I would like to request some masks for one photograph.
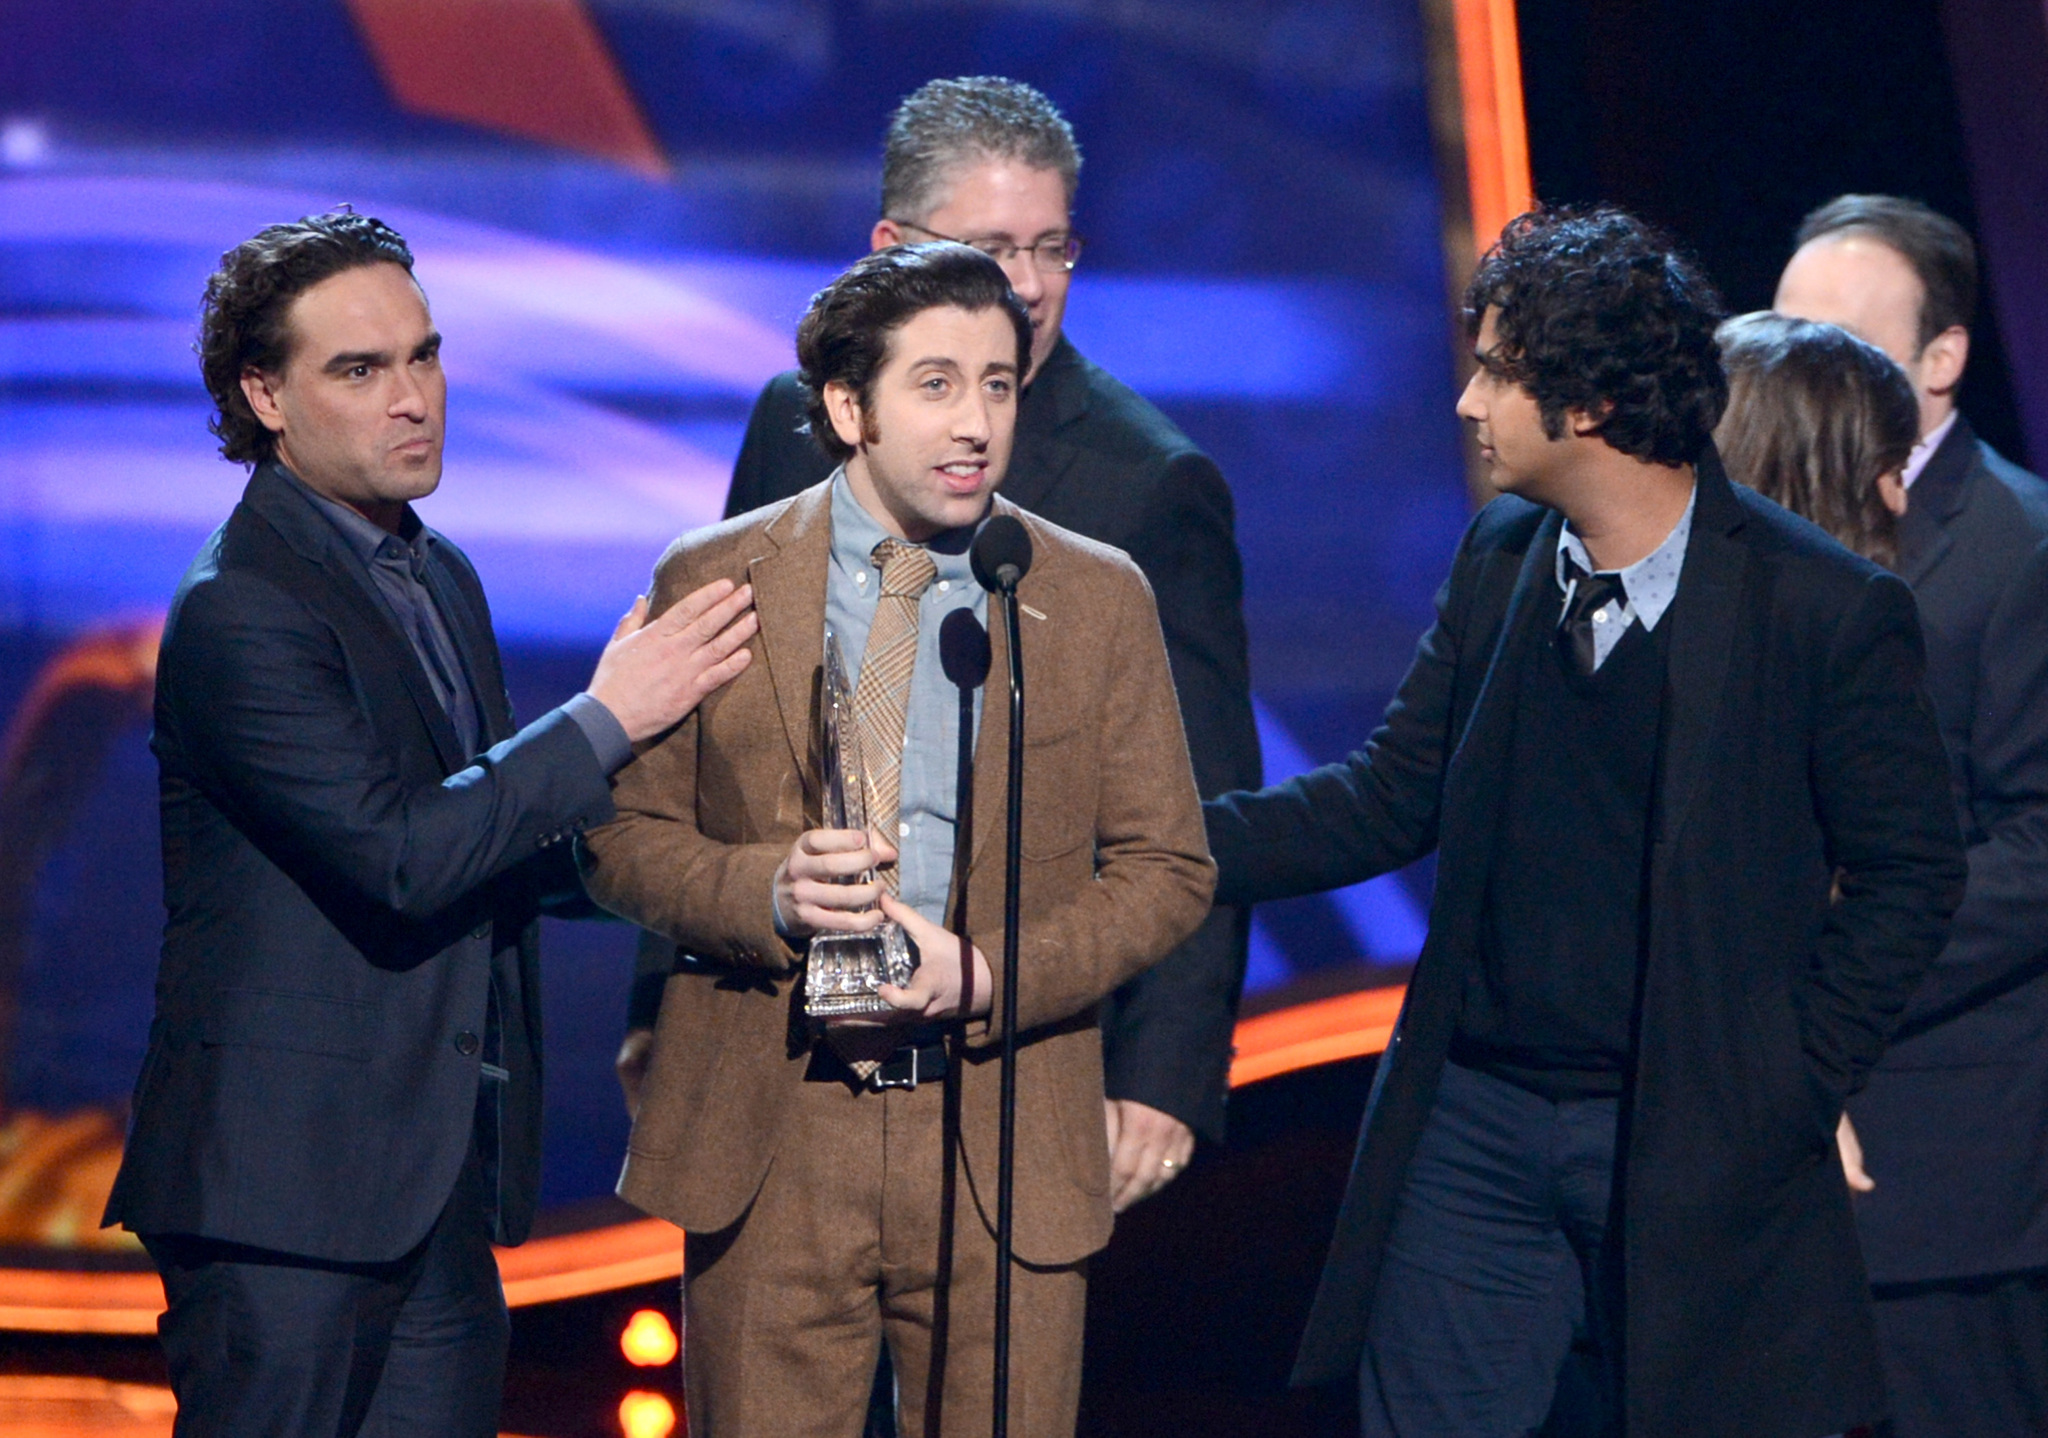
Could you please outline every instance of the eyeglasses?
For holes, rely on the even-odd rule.
[[[1083,249],[1083,242],[1079,236],[1070,233],[1064,236],[1044,238],[1028,246],[997,238],[965,239],[942,234],[922,225],[898,219],[890,221],[900,227],[918,231],[934,239],[967,245],[989,256],[1000,264],[1007,264],[1021,253],[1029,253],[1036,268],[1042,272],[1052,274],[1072,272]]]

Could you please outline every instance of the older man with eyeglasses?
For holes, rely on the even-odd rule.
[[[870,235],[872,248],[941,238],[968,244],[997,259],[1032,319],[1033,344],[1004,497],[1054,522],[1129,553],[1154,589],[1198,787],[1204,797],[1261,783],[1261,762],[1251,705],[1240,565],[1230,491],[1215,463],[1150,403],[1082,356],[1060,331],[1081,243],[1071,213],[1081,160],[1069,123],[1031,86],[992,76],[931,81],[903,101],[893,116],[885,144],[880,216]],[[1197,1138],[1222,1138],[1232,1028],[1245,965],[1249,910],[1220,908],[1179,950],[1105,1001],[1101,1011],[1114,1205],[1120,1211],[1169,1183],[1188,1164]],[[826,481],[835,463],[807,430],[798,378],[792,371],[772,379],[757,401],[735,469],[725,513],[734,517]],[[630,1104],[636,1091],[672,946],[646,941],[620,1071]]]

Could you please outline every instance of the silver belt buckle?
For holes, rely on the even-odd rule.
[[[898,1089],[913,1091],[920,1085],[919,1047],[911,1046],[909,1054],[909,1076],[905,1078],[891,1078],[885,1076],[886,1063],[874,1071],[871,1081],[875,1091]]]

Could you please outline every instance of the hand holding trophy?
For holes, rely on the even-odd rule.
[[[887,918],[860,932],[815,932],[809,940],[806,977],[806,1014],[815,1020],[895,1015],[897,1011],[878,993],[884,984],[900,988],[908,984],[919,965],[903,927]],[[861,753],[859,728],[854,715],[854,691],[836,635],[827,627],[822,702],[823,826],[828,829],[868,832],[873,799],[871,779]],[[877,885],[878,875],[871,867],[840,882]]]

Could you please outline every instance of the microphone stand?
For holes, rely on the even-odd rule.
[[[968,912],[969,878],[975,829],[974,811],[975,695],[985,682],[990,665],[990,646],[985,629],[969,610],[957,609],[947,615],[940,633],[941,667],[958,692],[955,842],[952,879],[953,911],[950,931],[958,941],[961,972],[961,1012],[970,1011],[976,1000]],[[961,1074],[966,1062],[965,1019],[949,1024],[949,1060],[943,1082],[939,1279],[933,1299],[933,1333],[926,1397],[926,1413],[942,1414],[951,1317],[950,1284],[955,1255],[961,1118]]]
[[[1020,575],[1016,566],[1005,564],[998,572],[1000,583],[996,596],[1003,610],[1009,677],[1009,717],[1001,1025],[994,1354],[992,1438],[1007,1438],[1016,1103],[1016,1017],[1019,949],[1025,696],[1016,587]]]
[[[1025,702],[1017,589],[1032,564],[1032,543],[1023,522],[1013,514],[997,513],[985,521],[973,544],[971,556],[975,578],[1001,604],[1006,638],[1010,708],[1009,712],[1004,933],[1001,987],[999,1135],[998,1148],[992,1438],[1007,1438],[1009,1376],[1016,1110],[1016,1068]]]

